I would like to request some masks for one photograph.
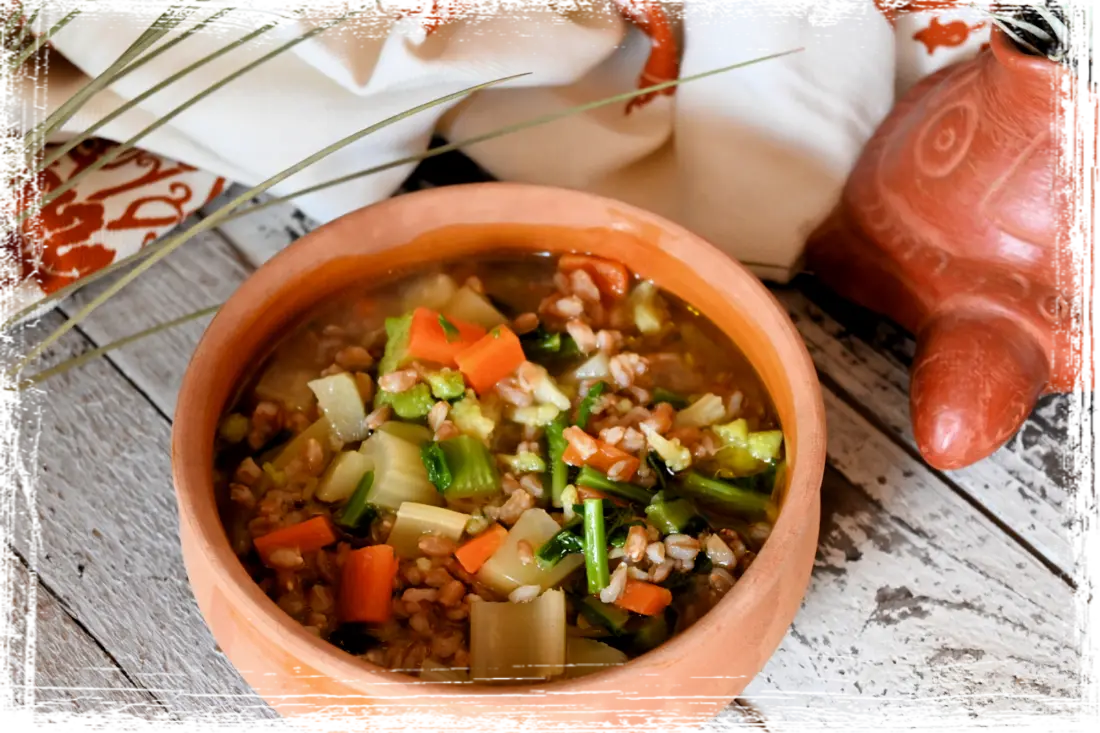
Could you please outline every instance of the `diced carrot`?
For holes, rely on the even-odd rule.
[[[567,273],[580,269],[585,270],[592,278],[597,287],[603,295],[611,299],[619,299],[626,296],[629,290],[630,278],[629,272],[625,266],[617,262],[589,255],[575,254],[566,254],[559,259],[559,269]]]
[[[455,362],[476,392],[480,395],[492,388],[497,382],[514,372],[526,359],[520,342],[515,333],[505,326],[497,326],[475,343],[471,345],[456,356]]]
[[[454,319],[447,319],[437,312],[426,308],[421,307],[414,310],[409,332],[408,353],[412,357],[453,367],[457,355],[487,334],[483,327]]]
[[[672,602],[672,592],[666,588],[650,583],[632,579],[628,579],[624,590],[615,602],[615,606],[640,614],[650,616],[660,613]]]
[[[254,539],[254,545],[264,563],[267,564],[271,554],[278,549],[290,549],[295,548],[304,553],[318,550],[325,546],[336,542],[337,538],[329,518],[325,516],[317,516],[302,522],[279,529]]]
[[[573,426],[564,430],[564,434],[569,443],[562,457],[565,463],[572,466],[580,466],[587,465],[606,474],[610,473],[612,467],[626,460],[626,465],[612,479],[622,481],[630,481],[641,464],[638,458],[617,448],[601,440],[593,438],[597,446],[597,451],[586,459],[582,455],[576,447],[576,441],[569,439],[569,432],[580,428]]]
[[[502,545],[507,537],[508,531],[499,524],[494,524],[476,537],[466,542],[454,552],[454,556],[466,571],[472,574],[477,572],[480,568]]]
[[[339,592],[339,608],[341,620],[345,622],[383,623],[389,620],[392,612],[392,598],[398,562],[392,547],[384,544],[365,547],[349,552],[344,564]]]

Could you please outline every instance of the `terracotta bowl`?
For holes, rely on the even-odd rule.
[[[712,718],[747,686],[779,645],[806,592],[816,547],[825,446],[825,413],[814,367],[795,329],[779,304],[754,276],[705,241],[666,220],[618,202],[578,192],[516,184],[492,183],[441,188],[402,196],[348,214],[294,243],[251,276],[220,310],[198,346],[182,384],[173,431],[172,456],[185,564],[200,608],[220,647],[256,692],[282,714],[329,716],[342,729],[441,729],[474,722],[482,728],[535,722],[539,730],[596,726],[664,728]],[[212,480],[214,436],[219,417],[249,369],[302,313],[331,293],[351,285],[369,283],[427,263],[504,249],[535,252],[585,251],[624,262],[637,273],[691,303],[726,332],[750,359],[773,399],[785,433],[789,473],[780,516],[768,542],[741,581],[707,616],[661,647],[625,665],[571,681],[503,687],[420,682],[355,658],[310,635],[266,597],[233,554],[216,509]]]

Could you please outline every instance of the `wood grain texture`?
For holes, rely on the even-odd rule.
[[[1006,525],[1067,576],[1073,576],[1073,549],[1068,528],[1072,515],[1072,482],[1063,470],[1065,444],[1058,445],[1058,425],[1066,420],[1051,419],[1050,412],[1057,412],[1057,400],[1048,398],[1009,445],[987,459],[967,468],[946,473],[948,480]],[[908,364],[912,356],[912,340],[897,328],[876,318],[874,324],[856,322],[863,314],[822,297],[853,324],[850,328],[837,321],[798,290],[785,289],[775,291],[797,326],[821,374],[873,417],[879,426],[912,451],[916,450],[908,409]]]
[[[169,423],[140,392],[105,359],[47,381],[44,389],[27,393],[28,420],[25,429],[38,434],[35,507],[41,524],[36,571],[64,605],[136,683],[149,690],[171,714],[230,713],[251,718],[274,717],[218,651],[201,618],[188,585],[178,544],[176,508],[169,470]],[[46,365],[69,358],[90,347],[90,341],[73,331],[47,352]],[[15,549],[29,558],[32,539],[25,530],[14,538]],[[62,321],[52,313],[30,335],[39,338]],[[174,352],[183,363],[189,352]]]
[[[3,562],[14,592],[11,614],[11,637],[8,645],[9,677],[17,706],[32,706],[37,713],[121,713],[146,718],[163,717],[165,711],[148,691],[134,684],[119,667],[67,613],[58,599],[41,583],[34,578],[22,561],[8,552]],[[34,625],[27,623],[33,614]]]
[[[843,709],[845,724],[872,726],[907,716],[929,726],[955,730],[975,715],[1013,714],[1040,717],[1072,708],[1078,696],[1079,657],[1075,647],[1072,591],[1066,584],[969,506],[958,494],[900,448],[881,438],[875,441],[873,427],[831,392],[826,391],[829,461],[823,492],[821,540],[813,578],[803,607],[782,647],[744,695],[767,714],[769,729],[819,720]]]

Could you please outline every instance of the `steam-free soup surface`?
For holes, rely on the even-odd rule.
[[[583,255],[484,258],[406,274],[381,287],[355,289],[333,296],[278,344],[221,422],[215,476],[227,535],[251,575],[280,608],[316,635],[372,663],[430,680],[509,682],[578,676],[623,663],[689,627],[739,581],[768,537],[784,477],[783,440],[770,403],[750,365],[723,333],[689,306],[614,262]]]

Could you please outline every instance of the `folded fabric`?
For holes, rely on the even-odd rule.
[[[609,106],[469,147],[466,152],[497,178],[586,189],[643,206],[692,228],[766,278],[784,282],[797,271],[804,239],[830,210],[859,151],[902,90],[942,66],[975,53],[989,35],[981,11],[966,8],[904,13],[882,12],[874,0],[714,4],[689,0],[681,6],[642,0],[598,0],[584,4],[534,4],[520,12],[478,12],[478,3],[423,3],[402,11],[367,10],[248,71],[140,140],[142,149],[210,173],[175,212],[181,217],[213,192],[219,177],[253,185],[364,126],[445,94],[510,74],[530,73],[465,101],[421,113],[347,147],[273,188],[280,195],[423,151],[434,131],[454,141],[670,78],[801,48],[797,53],[684,84],[671,93]],[[147,89],[262,24],[275,21],[276,28],[187,75],[101,128],[99,136],[124,141],[229,74],[327,20],[290,18],[290,2],[273,8],[237,10],[120,79],[92,99],[65,127],[59,139],[73,135]],[[53,38],[47,113],[105,68],[169,5],[162,0],[86,11]],[[391,195],[414,166],[410,163],[297,199],[298,207],[322,222]],[[88,242],[121,257],[143,245],[155,228],[123,241],[108,243],[123,206]],[[82,256],[39,282],[77,277],[109,260],[103,252],[74,250]],[[92,176],[79,186],[73,203],[90,202],[106,185]],[[28,120],[35,80],[29,77],[14,101]],[[121,206],[126,196],[147,197],[138,185],[110,197]],[[198,9],[169,38],[215,11]]]

